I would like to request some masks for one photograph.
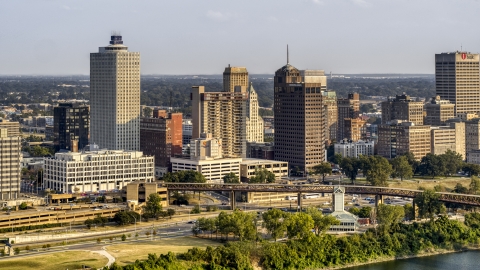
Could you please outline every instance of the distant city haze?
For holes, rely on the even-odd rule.
[[[65,0],[25,0],[21,1],[0,1],[0,75],[26,74],[50,75],[89,74],[89,54],[108,44],[111,31],[120,31],[130,52],[141,52],[141,74],[220,74],[228,64],[247,67],[250,74],[273,74],[280,67],[286,64],[286,45],[290,47],[290,63],[300,69],[323,69],[327,73],[414,73],[433,74],[435,70],[435,53],[463,50],[478,54],[480,50],[480,37],[477,28],[480,23],[480,1],[466,0],[462,1],[428,0],[409,1],[405,0],[273,0],[251,1],[197,0],[169,1],[85,0],[81,1]]]

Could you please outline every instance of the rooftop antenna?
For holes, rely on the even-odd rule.
[[[289,54],[288,43],[287,46],[287,66],[289,63]]]

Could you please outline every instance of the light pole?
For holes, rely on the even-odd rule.
[[[136,217],[133,215],[132,215],[134,219],[135,233],[136,236]]]

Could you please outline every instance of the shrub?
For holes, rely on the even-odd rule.
[[[126,236],[124,233],[121,238],[122,241],[125,241],[127,237]]]

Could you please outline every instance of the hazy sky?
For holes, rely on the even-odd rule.
[[[300,69],[323,69],[327,72],[340,73],[434,73],[434,54],[462,49],[476,53],[480,51],[480,35],[478,29],[480,22],[480,2],[471,0],[261,0],[254,1],[206,0],[172,0],[168,1],[152,0],[0,0],[0,74],[89,74],[89,52],[98,52],[98,47],[107,45],[112,30],[121,31],[125,45],[129,46],[129,50],[141,52],[141,74],[219,74],[229,63],[233,66],[246,66],[250,73],[272,73],[286,63],[286,43],[290,48],[290,63]]]

